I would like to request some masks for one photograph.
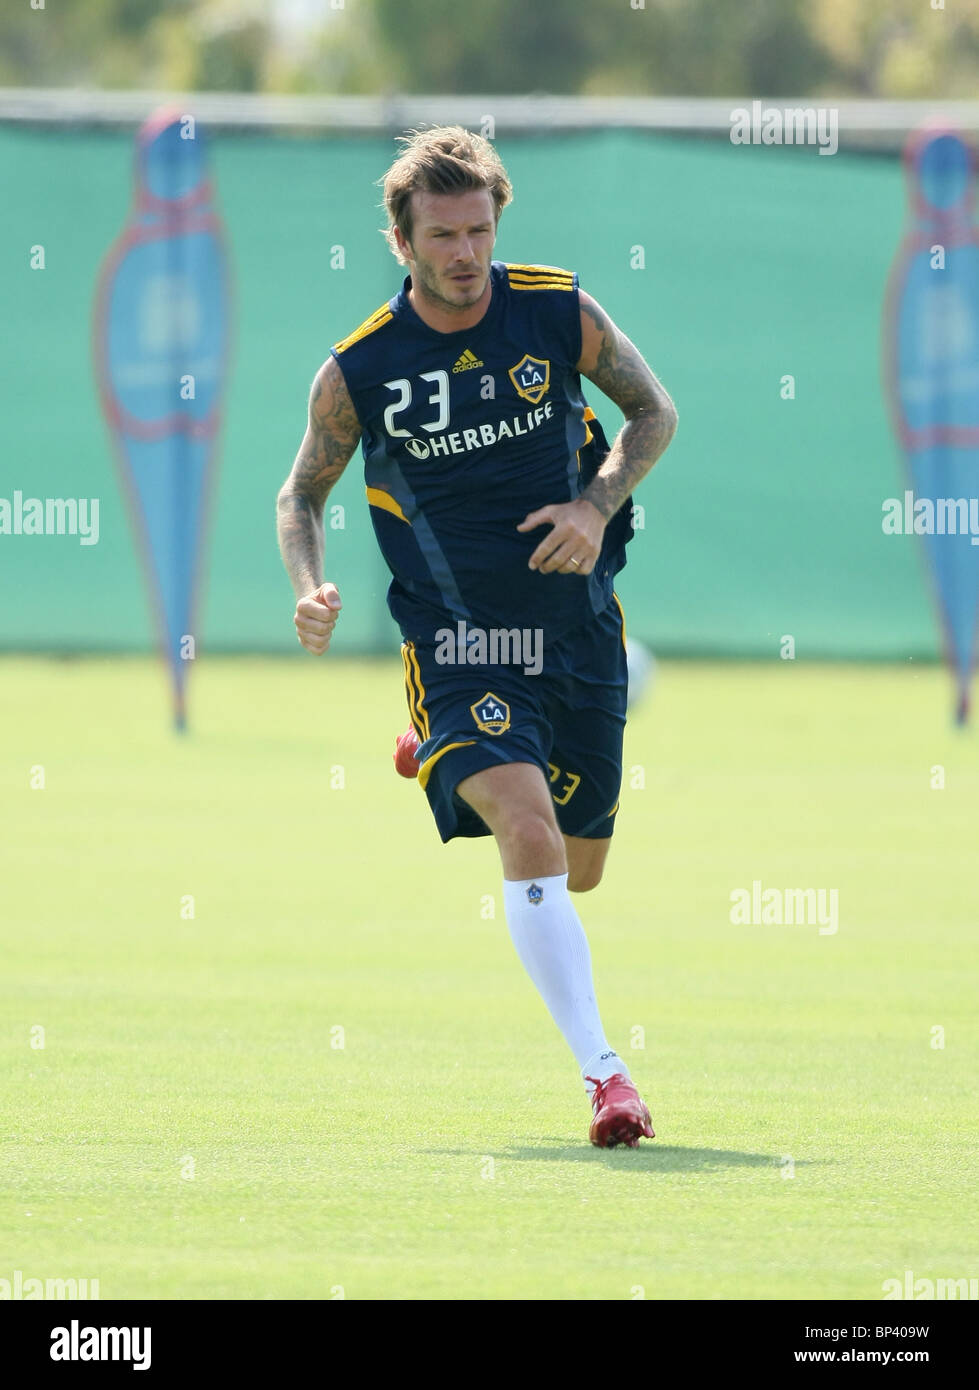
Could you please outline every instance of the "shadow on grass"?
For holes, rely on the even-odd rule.
[[[777,1155],[709,1148],[691,1148],[643,1140],[637,1150],[619,1146],[614,1149],[600,1149],[586,1143],[569,1145],[565,1138],[543,1137],[535,1145],[517,1145],[489,1151],[495,1159],[532,1162],[555,1162],[607,1163],[614,1160],[617,1166],[674,1172],[682,1171],[699,1172],[728,1167],[780,1167],[780,1159]],[[488,1151],[466,1148],[420,1149],[425,1154],[485,1157]],[[813,1160],[795,1160],[794,1167],[816,1166]]]

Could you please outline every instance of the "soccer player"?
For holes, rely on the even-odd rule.
[[[456,836],[494,835],[501,856],[505,915],[517,953],[575,1057],[592,1105],[591,1142],[608,1147],[654,1137],[648,1109],[604,1031],[595,998],[588,944],[569,892],[587,892],[600,882],[618,807],[627,688],[624,618],[612,585],[631,532],[631,492],[667,447],[677,426],[673,402],[634,346],[566,269],[492,260],[499,218],[513,190],[492,144],[457,126],[411,132],[383,182],[390,249],[409,270],[401,290],[335,346],[313,381],[305,437],[277,503],[280,549],[297,597],[294,621],[301,644],[314,655],[326,652],[342,607],[337,585],[324,579],[323,508],[328,495],[361,441],[368,503],[377,540],[392,574],[387,603],[400,628],[411,729],[398,742],[397,767],[419,777],[444,843]],[[626,422],[611,448],[580,389],[583,374],[621,408]]]

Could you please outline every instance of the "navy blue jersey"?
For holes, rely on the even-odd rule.
[[[485,627],[536,627],[555,637],[609,607],[614,574],[625,564],[624,546],[631,533],[631,498],[607,527],[602,552],[591,576],[544,574],[528,569],[528,558],[547,533],[545,526],[523,534],[515,529],[528,513],[548,504],[569,502],[579,495],[608,451],[607,439],[583,395],[576,365],[582,352],[577,274],[551,267],[491,263],[491,300],[483,319],[473,327],[445,334],[425,325],[408,301],[409,276],[400,292],[333,349],[361,425],[367,494],[378,543],[393,576],[387,602],[406,639],[427,640],[435,630],[457,620]]]

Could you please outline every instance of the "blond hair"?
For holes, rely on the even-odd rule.
[[[512,186],[496,150],[488,140],[459,126],[434,126],[426,129],[414,130],[397,139],[404,147],[381,181],[389,225],[385,234],[390,248],[400,263],[406,263],[395,241],[394,228],[399,228],[406,240],[411,241],[412,229],[411,194],[416,191],[438,194],[450,194],[486,189],[493,198],[497,223],[503,209],[512,199]]]

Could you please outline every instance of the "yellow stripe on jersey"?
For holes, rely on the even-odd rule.
[[[421,676],[420,667],[413,643],[409,643],[408,659],[413,668],[417,691],[416,710],[420,723],[424,739],[428,739],[430,735],[430,729],[428,712],[425,703],[425,691]]]
[[[618,607],[620,613],[622,624],[622,641],[624,649],[627,650],[626,637],[626,623],[624,611],[622,604],[617,594],[613,593],[613,598]]]
[[[409,664],[407,649],[407,644],[403,644],[401,649],[405,675],[405,684],[410,716],[413,727],[420,738],[424,737],[420,720],[418,719],[416,709],[416,698],[411,670]]]
[[[510,271],[508,277],[512,282],[529,283],[534,283],[542,281],[556,281],[571,284],[573,279],[572,274],[555,271],[544,271],[536,273],[517,271]]]
[[[586,405],[583,416],[583,420],[586,422],[596,419],[595,413],[591,407],[587,406]]]
[[[533,265],[517,263],[505,263],[508,274],[512,273],[525,278],[532,276],[543,276],[548,279],[557,278],[572,278],[574,272],[557,267],[541,265]]]
[[[510,281],[510,289],[517,291],[532,291],[557,290],[570,292],[575,288],[571,282],[566,283],[557,281],[538,282],[532,283],[522,283]]]
[[[418,780],[422,789],[426,788],[434,764],[446,753],[454,749],[474,745],[475,739],[458,742],[454,742],[444,746],[432,755],[421,764],[418,771]]]
[[[399,503],[388,493],[384,490],[372,487],[366,487],[366,493],[369,504],[385,510],[396,516],[401,520],[410,525]]]
[[[363,329],[370,326],[383,317],[391,312],[389,305],[387,301],[370,314],[359,327],[351,334],[346,336],[352,337]]]
[[[569,291],[574,290],[573,273],[554,267],[507,264],[508,280],[511,287],[516,290],[548,290],[557,289]]]
[[[345,350],[358,341],[382,326],[393,318],[389,307],[387,303],[380,307],[352,333],[334,345],[334,350],[339,353]]]
[[[404,642],[402,646],[402,651],[409,708],[413,723],[422,741],[430,737],[430,731],[428,713],[424,703],[425,691],[421,678],[419,665],[413,642]]]

